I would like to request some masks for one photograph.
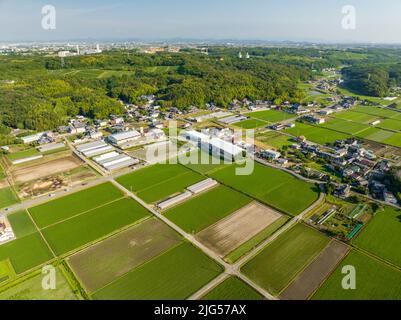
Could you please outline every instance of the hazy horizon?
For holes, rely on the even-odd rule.
[[[355,0],[351,1],[333,0],[306,0],[302,1],[290,0],[275,1],[265,0],[250,0],[246,1],[232,0],[208,0],[198,1],[186,0],[154,1],[126,0],[107,1],[103,0],[71,1],[59,0],[0,0],[0,42],[43,42],[50,41],[87,40],[114,41],[135,39],[145,41],[166,41],[174,39],[208,41],[231,40],[238,41],[295,42],[363,44],[373,43],[382,44],[401,44],[401,20],[397,18],[401,9],[401,0],[384,0],[380,2],[372,0]],[[41,26],[42,6],[52,4],[56,9],[56,30],[44,30]],[[342,8],[346,5],[353,5],[356,10],[356,30],[346,30],[342,28],[343,13]]]

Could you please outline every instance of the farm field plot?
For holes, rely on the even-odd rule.
[[[16,196],[11,187],[7,187],[5,188],[1,188],[0,191],[0,208],[3,208],[14,204],[18,202],[20,202],[19,201]]]
[[[33,222],[26,211],[21,211],[14,213],[7,216],[7,218],[13,230],[14,234],[17,238],[21,238],[23,237],[31,234],[37,232],[37,230]]]
[[[285,112],[274,110],[267,110],[263,111],[259,111],[243,114],[246,116],[251,118],[260,120],[265,121],[266,121],[268,125],[270,123],[274,123],[294,118],[296,118],[296,115],[287,113]]]
[[[51,175],[62,172],[69,171],[78,167],[82,165],[82,162],[78,158],[71,156],[55,159],[47,162],[21,168],[14,169],[11,171],[13,179],[16,183],[22,183],[41,178],[46,176]]]
[[[237,277],[230,277],[217,286],[204,296],[203,295],[202,300],[218,300],[222,301],[237,300],[263,300],[263,296],[260,294]]]
[[[136,267],[157,256],[168,249],[178,244],[181,240],[178,234],[167,226],[167,225],[156,219],[149,219],[111,238],[107,239],[72,256],[68,260],[69,265],[86,289],[90,292],[94,292],[100,289]]]
[[[240,209],[231,215],[211,226],[205,229],[196,235],[197,239],[222,257],[225,256],[239,246],[249,240],[257,234],[281,218],[281,214],[271,209],[256,202],[253,202],[248,205]]]
[[[381,262],[354,250],[349,253],[349,254],[341,263],[334,272],[314,295],[311,299],[318,300],[401,300],[401,272],[388,266]],[[343,266],[354,266],[357,271],[357,283],[356,290],[344,290],[342,287],[342,280],[345,276],[342,273]]]
[[[137,194],[140,198],[149,203],[153,203],[157,201],[165,199],[172,195],[182,191],[187,187],[204,179],[202,175],[192,171],[184,166],[179,164],[156,164],[156,165],[142,169],[136,172],[117,178],[116,180],[127,189]]]
[[[238,247],[226,256],[224,260],[229,263],[234,263],[247,253],[256,247],[265,240],[271,236],[289,220],[289,217],[283,216],[277,220],[262,231],[257,234],[253,237]]]
[[[219,181],[251,196],[266,204],[290,215],[297,215],[307,208],[318,199],[318,192],[314,185],[305,182],[296,178],[291,175],[280,170],[268,167],[258,163],[255,163],[254,169],[251,175],[238,176],[235,172],[235,166],[224,168],[211,174],[212,177]]]
[[[391,138],[395,133],[390,131],[384,130],[378,128],[372,127],[370,127],[364,131],[357,134],[358,137],[378,142],[382,142],[389,138]]]
[[[15,272],[15,273],[19,274],[37,266],[50,260],[54,257],[39,233],[34,233],[25,237],[11,241],[0,246],[0,261],[3,261],[9,259]]]
[[[206,174],[213,171],[223,168],[221,167],[232,165],[230,164],[225,164],[223,160],[217,158],[202,151],[196,151],[191,154],[191,158],[184,158],[183,156],[179,157],[179,162],[186,167],[201,174]],[[188,159],[192,159],[192,155],[194,160],[189,163]]]
[[[285,132],[295,136],[305,136],[307,140],[320,144],[325,145],[334,143],[337,140],[345,140],[351,137],[350,135],[321,127],[310,125],[298,122],[297,121],[296,126],[297,127],[286,129]]]
[[[383,119],[377,126],[384,129],[392,130],[397,131],[401,131],[401,122],[400,120],[388,119]]]
[[[401,148],[401,134],[399,133],[394,133],[393,135],[389,137],[384,140],[383,141],[384,144],[386,144],[400,148]]]
[[[77,192],[72,194],[46,203],[29,209],[29,211],[39,228],[43,228],[58,222],[102,205],[109,202],[123,197],[123,193],[112,184],[110,183],[105,183],[100,185]]]
[[[369,125],[367,125],[351,121],[340,119],[330,118],[332,119],[328,120],[324,125],[323,123],[322,127],[342,132],[348,134],[356,135],[361,132],[369,128]]]
[[[253,129],[261,127],[269,125],[268,124],[268,123],[264,121],[256,119],[249,119],[233,124],[236,126],[245,129]]]
[[[359,247],[400,267],[401,267],[401,252],[400,248],[401,238],[401,210],[390,207],[386,207],[384,212],[379,212],[368,224],[353,242],[354,245]]]
[[[216,277],[223,271],[222,267],[206,256],[198,249],[185,242],[154,259],[134,269],[114,282],[103,288],[94,294],[92,298],[102,300],[106,299],[117,300],[144,300],[148,299],[161,300],[167,299],[174,300],[185,299]]]
[[[332,241],[312,263],[288,286],[280,296],[280,299],[285,300],[306,300],[313,294],[337,266],[349,251],[349,246],[337,241]]]
[[[344,111],[346,112],[334,113],[333,117],[341,119],[348,120],[364,124],[369,124],[375,121],[376,120],[380,119],[380,117],[375,115],[372,115],[364,113],[352,111]]]
[[[396,111],[391,110],[372,106],[356,106],[353,110],[357,112],[359,112],[384,118],[397,119],[401,120],[401,113]]]
[[[69,219],[60,222],[54,225],[45,228],[40,230],[56,254],[61,255],[71,251],[91,242],[101,238],[113,232],[147,217],[149,214],[147,210],[141,206],[135,201],[129,198],[123,198]]]
[[[40,155],[40,152],[35,149],[36,148],[32,148],[26,150],[20,151],[13,153],[8,154],[6,157],[11,161],[19,160],[20,159],[32,157]]]
[[[273,294],[278,295],[294,278],[299,272],[303,269],[326,247],[330,240],[323,234],[313,229],[302,224],[299,224],[294,227],[282,235],[275,241],[264,249],[255,257],[242,267],[242,272],[258,284]]]
[[[266,145],[277,149],[281,149],[284,146],[289,146],[295,143],[294,139],[293,138],[286,135],[275,132],[264,132],[266,133],[257,134],[255,138],[256,140],[261,142]]]
[[[56,268],[56,290],[43,290],[42,283],[43,275],[40,273],[22,282],[10,287],[3,291],[2,292],[0,288],[0,300],[76,300],[77,298],[73,292],[61,270],[58,268]]]
[[[166,211],[164,215],[173,222],[189,233],[196,233],[211,225],[251,202],[253,200],[240,193],[223,186],[217,186],[209,191],[201,194],[171,209]]]

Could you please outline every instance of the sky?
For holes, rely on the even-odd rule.
[[[395,0],[129,0],[45,0],[0,0],[0,42],[21,41],[80,40],[92,39],[101,40],[115,40],[136,39],[151,40],[174,39],[216,39],[284,41],[301,41],[335,43],[348,43],[352,42],[369,43],[401,43],[401,0]],[[46,30],[42,28],[42,6],[50,4],[56,8],[56,30]],[[355,29],[343,29],[342,24],[344,17],[341,9],[346,5],[354,5],[356,21]]]

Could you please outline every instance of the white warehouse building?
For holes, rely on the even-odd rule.
[[[122,132],[110,135],[108,138],[109,141],[113,144],[118,145],[122,145],[129,142],[133,141],[139,138],[141,135],[138,131],[134,130],[129,131],[123,132]]]
[[[210,154],[214,156],[225,160],[232,161],[242,156],[245,151],[241,148],[231,143],[218,138],[210,138],[208,135],[192,130],[185,132],[185,136],[186,140],[196,143],[199,148]]]

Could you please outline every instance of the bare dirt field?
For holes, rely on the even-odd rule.
[[[111,238],[105,240],[74,255],[67,260],[73,270],[85,287],[92,293],[106,285],[129,271],[135,267],[144,263],[179,243],[180,239],[179,235],[162,222],[156,219],[149,219]]]
[[[7,179],[2,179],[4,180],[0,180],[0,188],[4,188],[9,187],[9,183],[8,183]]]
[[[333,240],[307,268],[284,290],[280,296],[280,299],[285,300],[306,300],[317,290],[323,281],[327,278],[349,251],[349,247],[343,243]]]
[[[53,160],[43,163],[32,166],[22,168],[12,171],[13,180],[17,183],[22,183],[38,179],[47,176],[52,175],[63,172],[72,170],[82,165],[82,162],[77,158],[73,156],[69,156],[58,159]]]
[[[281,217],[280,213],[257,202],[252,202],[226,218],[209,227],[197,234],[196,238],[222,257],[226,256],[230,252],[256,235]]]

